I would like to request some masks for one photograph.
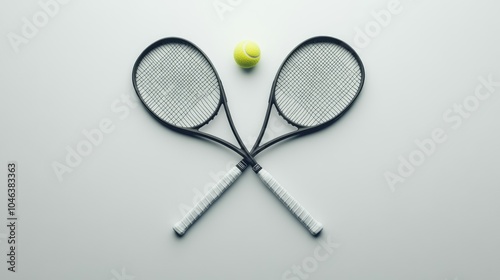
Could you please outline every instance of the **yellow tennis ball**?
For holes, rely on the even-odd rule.
[[[237,44],[234,50],[234,58],[236,62],[240,67],[245,68],[251,68],[255,66],[259,62],[260,58],[260,49],[258,45],[254,42],[248,40],[244,40]]]

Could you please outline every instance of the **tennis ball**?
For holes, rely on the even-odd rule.
[[[251,68],[255,66],[259,62],[260,58],[260,49],[258,45],[254,42],[248,40],[244,40],[237,44],[234,50],[234,58],[236,62],[240,67],[245,68]]]

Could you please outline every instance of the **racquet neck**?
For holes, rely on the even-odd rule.
[[[248,164],[253,167],[258,166],[258,165],[252,157],[251,154],[246,147],[243,142],[243,141],[240,136],[236,129],[228,106],[227,105],[227,100],[225,95],[223,92],[222,96],[222,100],[224,108],[225,109],[228,122],[235,138],[245,155],[243,155],[243,156]]]

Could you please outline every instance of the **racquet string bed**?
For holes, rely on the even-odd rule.
[[[221,91],[215,72],[201,52],[189,45],[180,43],[161,44],[150,51],[142,60],[137,69],[136,74],[137,87],[144,102],[151,111],[161,119],[168,123],[178,127],[191,128],[197,127],[208,121],[216,112],[219,107]]]
[[[290,121],[302,127],[309,127],[322,124],[337,117],[353,100],[362,84],[362,70],[355,56],[349,51],[340,45],[322,42],[316,42],[297,49],[287,60],[284,64],[276,82],[275,93],[276,104],[282,114]]]

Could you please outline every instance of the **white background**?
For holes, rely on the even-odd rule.
[[[24,18],[31,22],[44,11],[37,1],[2,1],[0,39],[0,260],[7,259],[7,161],[18,161],[18,273],[8,272],[5,261],[0,266],[0,279],[310,279],[435,280],[498,279],[500,272],[500,184],[500,86],[496,86],[490,96],[474,105],[474,92],[480,85],[479,76],[499,81],[500,22],[498,1],[401,1],[391,18],[376,24],[376,14],[387,14],[389,0],[365,1],[242,0],[198,1],[70,1],[49,16],[28,38],[23,34]],[[249,170],[181,239],[170,229],[204,189],[240,159],[233,152],[212,143],[180,135],[159,125],[138,102],[131,83],[132,66],[142,50],[161,37],[179,36],[194,42],[209,56],[220,75],[237,128],[249,145],[261,126],[273,78],[282,60],[299,43],[317,34],[340,38],[357,50],[366,67],[366,86],[353,107],[340,121],[322,132],[278,145],[258,156],[259,161],[326,227],[318,238],[310,235]],[[67,151],[87,140],[81,131],[98,129],[101,121],[111,121],[113,130],[59,181],[53,166],[55,162],[66,164]],[[415,170],[392,188],[385,178],[386,171],[397,175],[401,159],[419,154],[415,141],[430,138],[435,128],[441,128],[447,136]],[[262,60],[252,72],[241,71],[232,60],[232,48],[242,39],[253,39],[261,45]],[[222,138],[232,137],[220,116],[210,125]],[[473,109],[464,119],[450,109],[466,100]],[[363,43],[355,34],[368,28],[370,36]],[[328,241],[337,245],[329,252],[317,246]],[[11,43],[14,34],[25,39],[20,43]],[[281,125],[274,123],[272,131],[281,132]],[[454,117],[454,121],[443,119],[443,113]],[[131,99],[131,107],[121,100]]]

